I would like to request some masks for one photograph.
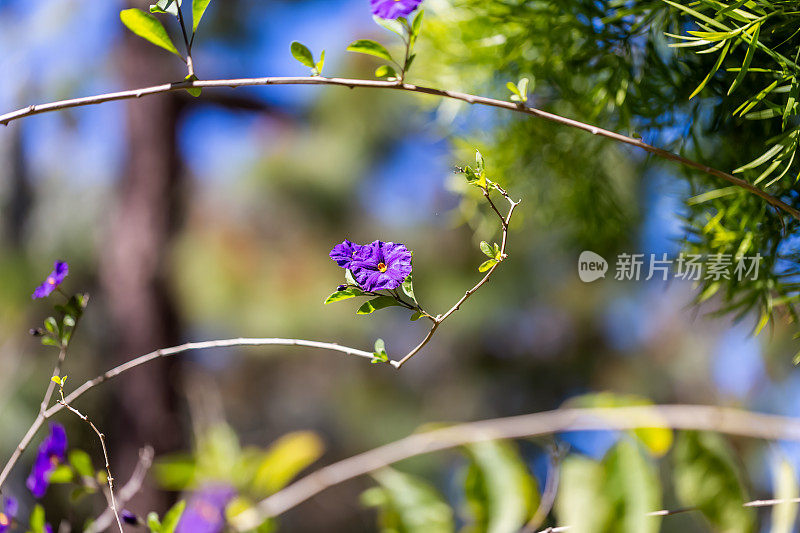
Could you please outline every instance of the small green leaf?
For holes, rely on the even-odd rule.
[[[718,70],[726,56],[729,50],[732,40],[725,41],[724,46],[711,70],[694,91],[693,91],[689,97],[690,100],[699,93],[706,85]]]
[[[387,467],[372,473],[373,477],[381,485],[368,492],[362,498],[362,503],[380,506],[380,523],[394,526],[381,529],[385,532],[392,531],[407,533],[451,533],[456,531],[452,510],[437,490],[422,479]]]
[[[198,87],[193,87],[191,88],[187,88],[186,90],[190,95],[194,97],[198,97],[201,95],[202,89]],[[198,81],[197,75],[191,74],[185,77],[184,81],[189,82]]]
[[[55,339],[51,337],[42,337],[41,341],[43,345],[58,347],[61,347],[61,343]]]
[[[44,324],[45,328],[48,332],[52,334],[56,334],[58,329],[58,325],[56,319],[53,317],[49,317],[45,320]]]
[[[347,47],[347,51],[355,52],[370,55],[384,59],[388,61],[394,61],[386,48],[378,42],[366,39],[361,39],[353,42]]]
[[[51,376],[51,381],[55,383],[60,386],[62,385],[62,383],[61,378],[57,376],[53,376],[52,378]]]
[[[409,297],[412,301],[417,302],[414,291],[412,275],[409,275],[404,281],[402,285],[402,290],[405,295]]]
[[[480,246],[481,251],[487,256],[491,258],[495,258],[496,254],[493,251],[491,246],[485,241],[481,241]]]
[[[45,513],[43,507],[38,503],[34,508],[30,516],[29,520],[30,528],[32,533],[45,533]]]
[[[421,31],[424,14],[424,10],[420,10],[415,17],[412,23],[411,28],[412,28],[410,38],[410,45],[412,49]]]
[[[176,2],[175,0],[158,0],[156,4],[150,6],[150,12],[158,14],[169,14],[173,16],[178,17],[178,12],[180,1]]]
[[[388,362],[389,358],[385,348],[385,342],[380,338],[375,341],[374,348],[372,363],[384,362]]]
[[[197,29],[204,14],[207,8],[210,3],[210,0],[193,0],[192,10],[193,20],[193,33],[196,33]]]
[[[325,51],[324,48],[321,52],[320,61],[316,63],[315,67],[316,73],[316,75],[321,75],[322,73],[325,61]]]
[[[378,24],[388,30],[400,36],[404,36],[404,26],[399,20],[395,19],[384,19],[373,15],[373,20]]]
[[[160,21],[151,14],[136,8],[131,8],[120,11],[120,18],[123,24],[135,34],[168,51],[182,57],[171,40],[166,30]]]
[[[489,259],[481,264],[478,268],[479,272],[485,272],[489,270],[499,262],[495,259]]]
[[[302,64],[315,70],[316,66],[312,52],[303,44],[297,41],[293,41],[291,44],[291,53],[296,60]]]
[[[366,302],[357,310],[357,314],[370,314],[377,310],[393,306],[399,306],[400,304],[394,298],[387,296],[379,296]]]
[[[74,449],[69,452],[68,459],[69,462],[78,474],[85,477],[94,477],[95,471],[90,456],[84,451],[78,449]]]
[[[180,500],[167,511],[163,518],[161,526],[161,533],[173,533],[186,507],[186,500]]]
[[[423,317],[424,315],[420,312],[418,311],[414,313],[410,318],[411,321],[416,321]]]
[[[152,533],[160,533],[161,529],[161,523],[156,512],[150,512],[147,516],[147,525],[149,529],[150,529]]]
[[[49,482],[55,484],[62,484],[71,483],[74,477],[73,471],[69,466],[63,465],[58,465],[49,476]]]
[[[388,65],[380,65],[375,71],[375,76],[379,78],[397,79],[398,77],[396,72],[394,68]]]
[[[362,296],[366,294],[358,287],[348,287],[346,289],[332,293],[325,301],[324,304],[328,304],[352,298],[358,296]]]
[[[754,54],[759,42],[761,23],[755,25],[755,29],[750,37],[751,40],[745,55],[741,69],[737,75],[727,93],[729,95],[739,86],[746,76]]]

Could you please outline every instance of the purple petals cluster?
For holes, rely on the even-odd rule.
[[[41,285],[36,288],[32,295],[33,299],[43,298],[49,296],[63,281],[69,273],[69,268],[67,263],[62,261],[56,261],[54,265],[54,269],[48,276]]]
[[[225,509],[237,493],[232,487],[224,485],[210,485],[195,492],[190,499],[184,512],[176,528],[174,533],[221,533],[225,527],[226,521]]]
[[[3,501],[3,507],[1,512],[0,510],[0,533],[4,533],[11,530],[13,523],[17,516],[19,508],[17,500],[7,496]]]
[[[400,17],[408,17],[422,2],[422,0],[370,0],[370,4],[373,15],[385,19],[396,19]]]
[[[377,240],[367,245],[359,245],[346,240],[335,246],[329,255],[340,267],[350,270],[354,278],[363,290],[372,292],[382,290],[394,289],[400,286],[412,272],[412,254],[403,244],[381,241]]]
[[[45,494],[49,485],[49,480],[52,473],[58,465],[64,462],[66,458],[67,442],[66,431],[62,425],[55,423],[51,423],[50,428],[50,432],[39,447],[35,462],[32,470],[26,481],[26,485],[36,498],[42,498]]]

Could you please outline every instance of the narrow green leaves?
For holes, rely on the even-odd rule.
[[[391,55],[385,47],[379,43],[375,41],[367,39],[359,39],[350,44],[347,48],[348,51],[370,55],[389,61],[394,61]]]
[[[389,358],[386,349],[384,340],[379,338],[375,341],[373,354],[374,356],[371,363],[389,362]]]
[[[210,0],[193,0],[192,4],[193,26],[192,32],[195,33],[205,12],[207,8],[210,3]]]
[[[750,37],[750,41],[741,69],[738,73],[727,93],[729,95],[742,83],[747,73],[758,45],[758,41],[761,27],[761,22],[755,25],[753,33]]]
[[[697,95],[707,84],[718,70],[728,53],[730,49],[732,40],[727,40],[722,48],[722,50],[717,58],[717,59],[711,70],[689,97],[690,99]]]
[[[291,44],[291,52],[294,58],[303,65],[312,69],[312,76],[317,76],[321,74],[324,65],[325,57],[325,51],[321,51],[321,57],[319,62],[315,62],[312,52],[303,44],[297,41],[293,41]]]
[[[483,262],[478,268],[479,272],[485,272],[489,270],[493,267],[498,263],[498,261],[494,259],[490,259],[488,260]]]
[[[179,56],[182,57],[174,45],[162,23],[151,14],[136,8],[131,8],[120,11],[120,18],[123,24],[131,31],[135,34],[145,39],[153,44]]]

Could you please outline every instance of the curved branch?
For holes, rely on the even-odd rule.
[[[409,436],[322,468],[300,479],[234,518],[233,523],[239,531],[252,529],[268,518],[277,516],[335,485],[412,457],[483,441],[538,436],[568,431],[613,430],[626,430],[640,428],[670,428],[684,430],[703,430],[759,439],[800,441],[800,419],[751,412],[737,409],[695,405],[660,405],[611,408],[586,408],[560,409],[538,413],[466,423]]]
[[[639,148],[660,157],[724,180],[757,196],[800,221],[800,211],[752,184],[731,174],[646,143],[641,140],[525,105],[471,94],[389,81],[317,77],[267,77],[177,82],[148,87],[29,106],[0,116],[0,124],[7,125],[13,121],[26,117],[60,110],[140,97],[150,95],[183,90],[190,88],[206,88],[278,85],[334,85],[355,88],[389,89],[431,95],[463,101],[472,104],[484,105],[523,113]]]

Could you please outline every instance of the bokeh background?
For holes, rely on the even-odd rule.
[[[800,416],[800,397],[790,330],[779,322],[753,338],[756,317],[714,317],[715,300],[692,306],[697,291],[687,282],[619,282],[612,275],[587,285],[577,278],[578,253],[589,248],[612,260],[617,253],[678,253],[690,190],[679,170],[581,133],[492,110],[407,94],[299,86],[206,91],[200,99],[177,93],[32,117],[0,129],[0,452],[9,454],[34,416],[56,354],[26,333],[49,313],[48,302],[30,300],[30,294],[57,258],[70,262],[67,290],[86,290],[93,296],[65,368],[75,384],[135,355],[186,341],[245,336],[308,338],[370,349],[376,337],[384,338],[391,355],[415,346],[425,329],[397,308],[359,317],[351,301],[323,307],[322,301],[341,281],[341,272],[326,255],[341,239],[401,241],[414,251],[416,293],[427,309],[445,310],[478,278],[479,240],[496,238],[494,226],[451,168],[471,161],[475,147],[483,151],[494,179],[523,199],[509,242],[510,259],[402,372],[354,358],[298,348],[251,348],[195,352],[138,369],[85,395],[77,405],[107,431],[118,478],[127,479],[142,444],[151,442],[160,454],[191,450],[197,426],[226,421],[244,444],[264,447],[289,431],[310,430],[319,435],[326,448],[318,466],[402,437],[428,423],[473,420],[553,409],[580,393],[604,391],[644,396],[656,402],[706,403]],[[0,11],[0,109],[181,79],[180,60],[126,33],[117,16],[123,1],[1,0]],[[601,69],[548,35],[550,49],[523,34],[524,23],[502,18],[500,2],[450,4],[428,0],[429,16],[411,79],[453,89],[505,95],[504,83],[523,74],[538,76],[534,103],[575,117],[614,123],[592,95]],[[288,51],[292,39],[327,53],[326,74],[371,77],[376,61],[343,51],[354,38],[371,37],[393,44],[394,36],[373,23],[366,0],[261,2],[225,0],[212,3],[195,45],[195,62],[200,78],[306,74]],[[366,479],[346,483],[287,513],[280,523],[289,531],[369,531],[375,529],[374,513],[360,505],[358,495],[372,483]],[[800,448],[737,441],[753,497],[770,494],[774,462],[784,457],[800,465]],[[410,465],[458,504],[457,477],[464,460],[456,453],[442,453]],[[678,109],[639,120],[646,140],[669,146],[680,142],[686,117]],[[580,453],[600,457],[617,437],[611,432],[560,436]],[[150,483],[131,506],[137,512],[166,509],[177,495]],[[93,513],[92,505],[68,508],[57,490],[48,496],[50,514],[80,520]],[[73,443],[94,451],[94,436],[77,421],[62,415]],[[530,466],[542,482],[548,459],[541,446],[523,449]],[[663,523],[666,531],[704,530],[704,523],[690,516]],[[6,490],[21,494],[32,453],[27,453]],[[577,80],[570,92],[558,84],[566,77]],[[556,17],[536,24],[568,24]]]

